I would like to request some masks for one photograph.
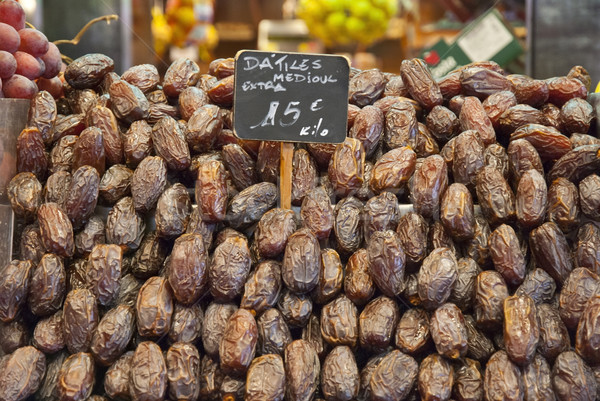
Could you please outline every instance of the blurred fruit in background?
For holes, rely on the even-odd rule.
[[[297,15],[304,20],[311,34],[322,40],[326,46],[343,45],[357,43],[368,45],[383,38],[390,20],[398,12],[398,5],[397,0],[300,0],[298,4]]]
[[[152,10],[152,28],[155,50],[159,55],[163,55],[172,47],[180,48],[193,47],[197,48],[199,60],[210,61],[212,57],[212,51],[218,43],[218,34],[213,24],[214,12],[214,0],[167,0],[163,7],[158,3]]]

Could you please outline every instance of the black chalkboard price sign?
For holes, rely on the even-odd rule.
[[[234,132],[241,139],[292,142],[342,143],[346,137],[347,125],[349,66],[348,60],[342,56],[243,50],[236,55],[235,70],[234,114]]]

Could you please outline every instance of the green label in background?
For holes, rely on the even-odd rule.
[[[491,60],[497,62],[500,66],[504,67],[516,59],[523,52],[523,48],[500,14],[496,9],[491,9],[482,15],[462,30],[454,42],[450,45],[443,39],[421,53],[421,57],[427,62],[434,77],[439,78],[456,68],[477,61],[486,61]]]

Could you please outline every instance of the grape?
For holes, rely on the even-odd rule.
[[[36,83],[39,91],[46,91],[50,93],[55,99],[59,98],[63,96],[63,84],[59,77],[55,76],[53,78],[47,79],[42,77],[36,80]]]
[[[4,50],[13,53],[18,50],[20,43],[20,37],[18,33],[11,25],[1,22],[0,23],[0,50]]]
[[[36,84],[29,79],[21,75],[16,74],[7,80],[3,80],[3,90],[6,97],[11,98],[20,98],[31,99],[36,94],[38,90]]]
[[[49,43],[47,38],[42,32],[32,28],[25,28],[18,31],[21,41],[19,48],[19,50],[29,53],[35,57],[39,57],[44,55],[48,51],[49,47]]]
[[[44,62],[45,66],[45,71],[42,76],[44,78],[52,78],[58,75],[61,69],[62,63],[61,54],[57,46],[53,43],[49,43],[49,47],[47,52],[39,58]]]
[[[0,50],[0,79],[7,79],[11,77],[16,71],[17,67],[17,63],[15,57],[10,53],[6,51]]]
[[[28,53],[20,51],[16,51],[14,55],[17,65],[16,73],[24,76],[30,79],[35,79],[39,77],[43,74],[45,67],[40,59],[36,59],[35,57]]]
[[[21,5],[17,1],[11,0],[5,0],[0,3],[0,22],[6,23],[12,26],[15,30],[19,31],[25,27],[25,13]]]

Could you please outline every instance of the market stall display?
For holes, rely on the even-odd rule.
[[[508,74],[493,62],[473,63],[435,81],[422,59],[404,60],[399,75],[351,69],[347,116],[348,136],[341,145],[308,143],[294,147],[291,210],[278,207],[279,143],[237,139],[232,130],[234,59],[215,59],[206,74],[190,59],[174,61],[162,80],[151,65],[136,66],[118,76],[109,57],[92,53],[71,63],[65,71],[64,97],[56,100],[43,90],[32,98],[28,125],[17,138],[17,173],[8,186],[14,212],[25,224],[13,260],[0,271],[0,347],[6,355],[0,364],[0,399],[22,400],[32,395],[37,399],[130,399],[363,400],[515,400],[535,398],[595,400],[600,356],[598,341],[600,266],[599,194],[600,142],[595,131],[596,112],[586,100],[590,81],[583,68],[575,67],[565,76],[542,80]]]

